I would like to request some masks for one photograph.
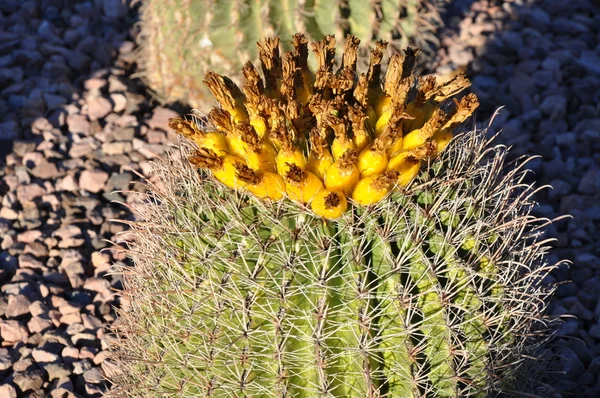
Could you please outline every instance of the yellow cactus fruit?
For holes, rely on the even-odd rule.
[[[414,72],[418,50],[411,48],[390,57],[385,73],[382,73],[382,62],[388,43],[382,40],[376,42],[371,54],[368,71],[357,73],[359,41],[354,35],[346,37],[343,55],[336,58],[335,38],[332,34],[311,45],[303,34],[295,34],[291,43],[292,49],[279,53],[280,38],[267,38],[260,41],[258,47],[262,73],[250,62],[243,64],[244,83],[239,87],[227,77],[209,71],[204,81],[221,105],[210,110],[205,120],[170,119],[169,126],[179,134],[194,141],[201,149],[189,159],[193,164],[212,170],[214,177],[229,187],[240,189],[261,199],[279,200],[285,197],[304,204],[312,203],[313,213],[326,219],[338,218],[348,209],[348,197],[353,197],[355,205],[366,205],[378,202],[395,186],[406,186],[417,176],[421,165],[444,150],[452,138],[455,128],[472,114],[480,103],[474,94],[465,95],[459,102],[451,97],[469,86],[470,82],[461,74],[442,82],[432,76],[417,78]],[[315,54],[316,68],[313,73],[308,66],[309,46]]]
[[[419,86],[414,99],[406,105],[406,112],[413,118],[411,121],[407,121],[403,127],[404,132],[408,132],[423,127],[425,121],[430,118],[433,110],[430,103],[426,104],[426,95],[435,88],[436,82],[436,78],[433,76],[428,76],[419,80]]]
[[[356,149],[353,141],[349,139],[339,139],[336,137],[333,141],[331,146],[331,150],[334,160],[339,160],[348,150],[352,150]]]
[[[388,162],[387,147],[391,138],[387,133],[374,140],[374,143],[369,146],[362,151],[360,153],[357,160],[357,166],[360,173],[360,178],[382,173],[385,169]]]
[[[338,116],[336,110],[332,110],[324,116],[323,123],[323,127],[328,127],[332,129],[335,137],[331,145],[331,150],[334,160],[338,160],[349,150],[355,149],[355,144],[349,137],[346,124],[342,118]]]
[[[229,153],[229,147],[225,135],[215,131],[211,131],[205,132],[198,128],[195,123],[193,123],[181,118],[171,118],[168,122],[170,128],[171,128],[177,133],[193,140],[199,147],[203,147],[212,150],[220,156],[224,156]]]
[[[323,136],[319,134],[318,129],[313,129],[310,134],[311,153],[310,153],[307,165],[307,169],[315,174],[322,180],[323,180],[327,169],[332,165],[334,161],[333,157]]]
[[[246,183],[245,188],[260,199],[270,199],[274,201],[279,201],[285,197],[286,189],[285,183],[282,177],[275,173],[269,171],[263,172],[253,170],[247,166],[238,163],[236,166],[236,174],[238,178],[245,183]]]
[[[326,188],[343,192],[347,195],[351,193],[353,189],[360,177],[360,173],[355,163],[359,155],[353,150],[349,150],[338,160],[333,163],[327,170],[325,176],[325,184]]]
[[[277,171],[280,175],[285,176],[289,171],[289,164],[293,164],[302,169],[306,168],[307,162],[306,158],[303,152],[299,148],[294,148],[290,151],[283,148],[277,153],[276,160]]]
[[[357,105],[349,109],[348,116],[351,122],[352,126],[352,134],[353,132],[352,140],[354,145],[354,149],[360,152],[369,145],[372,141],[370,133],[367,130],[371,128],[365,123],[368,118],[368,112],[365,112],[364,107]]]
[[[246,152],[246,161],[249,167],[255,170],[269,171],[274,172],[276,171],[276,153],[273,147],[269,144],[263,141],[258,148],[252,148]]]
[[[232,121],[236,123],[248,120],[248,114],[244,105],[245,98],[242,92],[236,84],[232,80],[225,76],[220,75],[214,72],[210,71],[206,74],[204,81],[206,85],[223,108],[225,110],[232,116]]]
[[[393,156],[399,152],[403,149],[403,138],[402,136],[398,136],[389,147],[388,146],[386,153],[387,151],[388,158]]]
[[[446,122],[449,118],[449,115],[439,109],[425,124],[422,128],[414,130],[404,136],[402,148],[405,152],[421,146],[437,132]]]
[[[334,163],[334,159],[328,149],[327,151],[320,155],[316,155],[313,151],[309,156],[307,165],[307,169],[317,175],[320,179],[324,179],[325,173],[328,168]]]
[[[243,160],[231,155],[227,155],[223,157],[219,157],[214,151],[206,148],[200,148],[194,155],[189,158],[189,161],[193,164],[201,168],[210,169],[217,180],[218,180],[228,187],[236,189],[242,188],[247,184],[237,177],[236,168],[236,164],[244,164]]]
[[[399,172],[399,174],[397,182],[399,186],[407,186],[417,175],[420,169],[421,159],[426,158],[430,155],[430,148],[421,148],[416,150],[401,152],[390,159],[386,171],[394,170]]]
[[[352,199],[362,205],[371,205],[376,203],[383,199],[393,187],[400,173],[394,170],[390,170],[382,174],[368,176],[359,180],[352,193]]]
[[[323,187],[322,181],[313,173],[309,171],[304,171],[296,165],[288,162],[287,166],[289,170],[285,177],[286,191],[289,197],[293,200],[303,203],[308,203]]]
[[[333,191],[326,189],[321,189],[315,196],[311,204],[311,208],[316,215],[328,219],[333,219],[338,218],[346,212],[348,206],[346,196],[341,192]]]
[[[441,153],[447,146],[451,140],[453,136],[453,132],[447,129],[443,129],[434,134],[432,138],[436,145],[436,153]]]
[[[254,128],[248,123],[242,122],[234,126],[234,127],[243,144],[242,150],[248,166],[254,170],[271,171],[276,172],[276,152],[270,143],[265,142],[256,132]]]
[[[279,129],[274,135],[281,147],[278,152],[276,158],[276,166],[278,174],[285,178],[289,171],[290,171],[289,164],[295,165],[303,170],[306,168],[307,160],[304,153],[294,142],[294,135],[292,131],[284,126],[281,126]]]

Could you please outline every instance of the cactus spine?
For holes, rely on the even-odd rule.
[[[445,86],[415,78],[412,73],[412,50],[393,58],[384,82],[379,80],[379,51],[374,50],[369,75],[357,77],[342,66],[336,74],[328,66],[317,70],[311,89],[300,80],[289,80],[285,62],[278,63],[271,39],[260,44],[273,49],[263,63],[265,82],[246,69],[249,84],[242,91],[221,75],[208,74],[207,82],[223,107],[209,112],[209,127],[176,118],[171,126],[201,145],[215,145],[209,129],[219,128],[228,141],[228,152],[219,154],[204,147],[194,151],[189,141],[172,153],[169,162],[157,164],[156,176],[161,185],[151,186],[151,199],[137,209],[140,221],[131,224],[135,242],[130,253],[137,267],[123,271],[126,303],[114,328],[113,348],[122,371],[113,382],[127,396],[225,397],[483,397],[499,392],[508,394],[522,387],[519,370],[525,367],[545,329],[544,308],[551,291],[540,283],[551,267],[545,263],[546,243],[539,238],[541,221],[531,215],[533,188],[523,184],[525,170],[504,168],[506,152],[502,147],[490,147],[482,132],[475,131],[442,140],[473,111],[476,98],[468,95],[453,105],[443,102],[468,84],[462,77]],[[346,138],[339,147],[352,146],[353,137],[336,134],[340,128],[366,135],[375,142],[383,136],[374,150],[382,156],[400,139],[398,154],[416,163],[362,177],[348,190],[333,190],[326,195],[328,171],[340,161],[342,170],[359,162],[356,149],[348,149],[325,170],[325,183],[311,171],[304,150],[331,151],[335,139]],[[251,169],[244,158],[231,153],[237,137],[242,137],[242,155],[268,140],[286,159],[284,177],[275,161],[272,170]],[[285,182],[278,191],[289,198],[261,196],[249,189],[266,177]],[[262,123],[247,121],[262,114],[254,108],[253,88],[264,87],[260,103],[276,114]],[[332,37],[313,46],[327,66],[334,55]],[[334,126],[324,136],[305,136],[312,119]],[[306,92],[302,124],[292,111],[300,92]],[[373,176],[381,180],[355,199],[356,187]],[[396,190],[403,172],[416,169],[413,182]],[[310,205],[319,199],[329,211],[345,202],[345,208],[332,215]],[[360,110],[366,110],[352,130],[351,108]],[[343,65],[355,65],[351,46],[347,45]],[[383,116],[390,119],[377,138],[375,127]],[[390,179],[389,192],[379,198],[377,188]],[[278,133],[281,126],[297,126],[296,134]],[[314,99],[325,98],[341,106],[332,109]],[[377,120],[368,121],[366,109],[370,101]],[[273,102],[288,112],[278,118]],[[293,50],[282,59],[294,60]]]
[[[334,32],[339,42],[348,34],[354,34],[365,43],[364,50],[376,39],[386,40],[397,50],[406,47],[409,43],[428,50],[437,40],[434,34],[441,21],[439,11],[445,1],[401,0],[366,1],[362,0],[305,0],[301,1],[283,0],[270,1],[188,0],[149,0],[143,7],[140,42],[143,48],[140,59],[148,85],[164,100],[171,102],[179,100],[198,108],[202,107],[211,96],[201,81],[209,69],[231,77],[239,82],[239,70],[246,61],[257,62],[259,53],[254,44],[262,37],[278,34],[282,37],[290,37],[297,31],[304,32],[312,40],[322,40],[326,34]],[[283,43],[285,50],[292,48],[287,43]]]

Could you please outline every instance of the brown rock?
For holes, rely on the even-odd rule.
[[[114,109],[112,110],[116,113],[119,113],[126,109],[127,99],[124,94],[118,93],[114,93],[109,96],[110,97],[114,105]]]
[[[80,188],[88,191],[94,193],[98,193],[104,188],[105,184],[109,177],[108,173],[100,170],[85,170],[81,175],[79,180],[79,184]]]
[[[17,393],[15,388],[10,384],[7,383],[5,384],[0,385],[0,397],[7,398],[17,398]]]
[[[31,231],[26,231],[21,233],[17,235],[17,241],[23,243],[31,243],[33,242],[42,236],[42,232],[38,230],[29,230]]]
[[[32,355],[34,359],[37,363],[48,363],[57,362],[59,358],[59,356],[55,354],[45,350],[36,348],[32,350]]]
[[[40,333],[48,329],[52,328],[53,325],[51,321],[47,319],[41,318],[36,316],[31,319],[27,324],[28,329],[32,333]]]
[[[73,175],[68,175],[63,178],[58,180],[55,186],[57,191],[65,191],[72,192],[77,191],[79,187],[75,178]]]
[[[16,373],[13,380],[15,384],[17,384],[22,391],[25,392],[33,390],[39,390],[42,386],[44,382],[41,370],[32,371],[23,373]]]
[[[2,207],[0,210],[0,218],[2,218],[8,220],[16,220],[18,217],[18,212],[8,207]]]
[[[36,198],[40,197],[46,193],[46,190],[42,186],[35,184],[29,184],[27,185],[22,185],[18,186],[17,191],[17,199],[22,202],[31,202]]]
[[[154,109],[153,114],[151,118],[148,122],[148,126],[152,129],[160,129],[165,131],[169,131],[168,122],[169,118],[179,117],[178,113],[172,110],[162,107],[158,107]]]
[[[88,115],[91,120],[95,120],[100,119],[108,115],[112,110],[112,105],[110,101],[106,98],[102,97],[93,97],[88,100]]]
[[[88,330],[93,330],[97,329],[103,325],[103,322],[97,318],[91,315],[83,313],[81,316],[84,328]]]
[[[106,143],[102,145],[102,150],[105,154],[110,156],[113,155],[120,155],[128,153],[132,150],[132,146],[131,142],[124,142],[118,141],[116,142]]]
[[[0,338],[2,336],[3,344],[12,345],[20,341],[26,341],[28,338],[28,331],[26,327],[21,323],[15,320],[0,320]]]
[[[29,313],[29,307],[31,303],[27,297],[23,295],[10,295],[8,298],[8,302],[5,315],[8,318],[17,318]]]
[[[63,358],[63,362],[68,365],[69,365],[79,360],[79,351],[77,348],[73,347],[64,347],[61,353],[61,357]]]
[[[49,310],[47,306],[43,303],[41,301],[37,300],[32,303],[29,307],[29,311],[32,315],[33,316],[43,316],[47,315],[48,310]]]
[[[54,163],[45,160],[39,164],[29,172],[34,176],[38,178],[45,179],[52,179],[56,178],[61,174]]]
[[[80,114],[73,114],[68,116],[67,117],[66,122],[68,127],[68,131],[73,134],[89,134],[90,130],[90,122],[87,116]]]

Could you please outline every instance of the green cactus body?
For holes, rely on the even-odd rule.
[[[142,223],[132,225],[139,240],[133,254],[137,271],[125,275],[126,286],[132,288],[127,311],[121,314],[121,322],[131,327],[118,352],[137,355],[139,362],[124,361],[121,385],[130,385],[130,396],[299,397],[420,397],[424,396],[483,397],[502,386],[526,352],[525,337],[533,326],[528,319],[540,317],[540,302],[548,293],[540,287],[538,271],[517,265],[541,257],[535,246],[524,246],[523,231],[532,230],[532,220],[528,216],[530,202],[513,202],[516,172],[506,179],[484,174],[492,163],[500,163],[505,155],[498,150],[489,159],[474,163],[485,148],[480,132],[458,137],[438,162],[445,165],[436,172],[434,166],[421,173],[414,186],[371,208],[349,212],[337,221],[325,221],[291,203],[266,203],[242,194],[232,197],[230,190],[205,177],[199,180],[194,169],[179,158],[156,170],[166,188],[154,191],[155,204],[142,207],[141,217],[164,227],[159,234]],[[424,186],[433,198],[430,204],[420,204],[418,199]],[[443,210],[456,216],[456,226],[438,217]],[[476,209],[477,217],[468,215],[466,203]],[[491,235],[497,236],[494,243],[485,243]]]
[[[123,268],[126,301],[113,328],[116,338],[111,345],[122,373],[112,377],[117,390],[128,396],[218,397],[416,397],[486,397],[499,392],[507,396],[530,384],[519,382],[547,329],[543,313],[552,290],[541,283],[551,267],[545,263],[546,245],[541,239],[540,220],[531,215],[533,187],[523,183],[524,169],[505,167],[506,150],[490,146],[484,131],[470,131],[451,138],[455,127],[468,118],[479,104],[473,93],[455,101],[450,97],[470,84],[463,76],[445,83],[412,75],[416,51],[412,49],[391,59],[384,85],[378,75],[383,43],[372,53],[370,75],[356,73],[357,40],[344,48],[344,66],[333,74],[333,37],[313,45],[320,67],[315,74],[307,68],[304,36],[295,35],[296,50],[280,55],[272,39],[261,45],[265,82],[252,65],[245,64],[243,92],[225,77],[212,73],[205,79],[222,106],[208,112],[209,133],[197,123],[174,117],[169,125],[180,134],[195,141],[182,141],[180,147],[170,150],[167,162],[157,163],[150,198],[135,208],[139,221],[131,223],[133,269]],[[308,170],[307,157],[325,162],[344,145],[353,145],[319,175]],[[360,139],[371,140],[360,150],[374,161],[366,166],[356,154]],[[360,175],[357,167],[378,166],[372,175]],[[420,127],[402,123],[421,116]],[[436,108],[430,115],[422,116],[426,107]],[[276,155],[287,162],[273,162]],[[369,114],[378,118],[369,124]]]
[[[443,0],[433,2],[420,0],[386,0],[380,1],[350,0],[346,2],[331,0],[306,0],[302,1],[284,0],[269,1],[265,0],[215,0],[149,0],[143,7],[140,42],[142,49],[140,61],[145,71],[142,75],[161,100],[170,102],[181,101],[198,108],[211,100],[210,92],[202,84],[203,75],[210,70],[229,75],[236,81],[239,77],[238,72],[245,61],[257,61],[259,55],[254,45],[260,38],[275,34],[285,37],[292,37],[295,32],[304,32],[311,40],[320,40],[333,32],[340,43],[347,34],[353,34],[361,39],[367,49],[368,44],[379,38],[390,42],[395,50],[405,48],[409,43],[417,45],[426,50],[437,42],[434,34],[441,21],[439,14]],[[291,49],[290,43],[283,42],[284,49]]]

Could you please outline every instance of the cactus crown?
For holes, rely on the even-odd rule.
[[[226,77],[213,72],[206,73],[205,82],[222,107],[210,110],[208,117],[214,131],[202,131],[196,123],[181,119],[172,119],[169,124],[177,132],[194,140],[201,148],[189,159],[193,164],[212,171],[216,178],[231,188],[247,190],[261,198],[278,201],[286,195],[297,202],[308,204],[317,215],[327,218],[337,218],[347,209],[346,195],[356,204],[369,205],[378,202],[397,186],[406,186],[418,172],[421,162],[438,155],[448,143],[454,129],[472,114],[479,104],[475,94],[466,95],[460,101],[450,98],[470,85],[465,76],[459,76],[443,84],[438,84],[433,76],[419,78],[413,73],[418,50],[409,47],[403,53],[391,57],[383,80],[381,70],[386,41],[378,41],[371,54],[368,72],[358,74],[357,67],[359,40],[351,35],[347,38],[340,67],[334,72],[335,40],[331,35],[311,45],[318,66],[314,74],[308,67],[308,41],[301,33],[293,37],[293,50],[279,54],[279,38],[268,38],[258,43],[264,81],[250,61],[242,69],[245,79],[242,89]]]

